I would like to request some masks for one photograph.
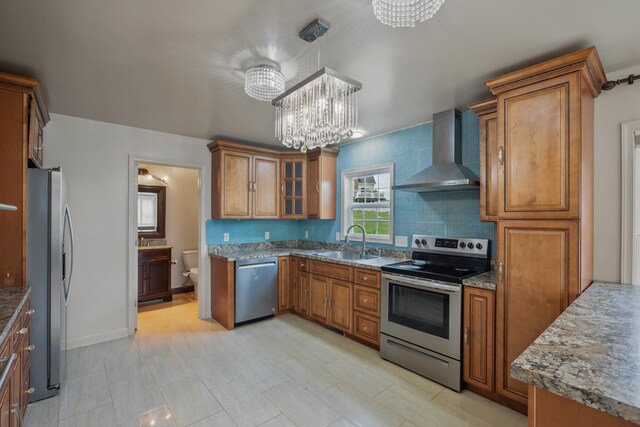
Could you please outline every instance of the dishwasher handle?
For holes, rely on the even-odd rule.
[[[277,263],[273,262],[262,262],[264,263],[250,264],[243,264],[238,266],[239,270],[243,269],[254,268],[271,267],[275,267]]]

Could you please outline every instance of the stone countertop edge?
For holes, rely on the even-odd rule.
[[[497,286],[496,274],[495,270],[491,270],[486,272],[473,276],[463,280],[463,285],[465,286],[495,291]]]
[[[31,288],[29,286],[26,291],[22,292],[22,294],[18,303],[15,307],[12,316],[7,320],[5,325],[0,336],[0,343],[3,343],[9,334],[14,325],[17,318],[20,312],[24,306],[31,292]],[[16,295],[12,295],[6,298],[4,294],[9,288],[4,289],[0,289],[0,300],[4,306],[4,304],[10,304],[14,305],[16,300],[18,299]],[[13,293],[17,293],[20,288],[10,289]]]
[[[315,255],[319,250],[304,249],[284,248],[282,249],[228,252],[230,253],[209,253],[210,257],[232,261],[247,259],[255,259],[276,257],[283,256],[299,256],[315,260],[331,263],[370,269],[380,270],[381,266],[399,262],[406,261],[402,259],[385,257],[363,260],[348,260],[336,259],[323,256]]]
[[[640,353],[637,348],[640,343],[640,330],[636,327],[640,322],[640,286],[601,282],[595,282],[562,313],[511,365],[511,376],[531,385],[634,423],[640,424]]]

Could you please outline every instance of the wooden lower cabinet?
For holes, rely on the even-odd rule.
[[[171,248],[164,248],[160,249],[140,249],[138,253],[138,301],[145,301],[162,298],[166,301],[172,301],[171,286]]]
[[[0,403],[0,427],[11,427],[12,415],[11,410],[10,387],[4,387],[1,392]]]
[[[322,276],[312,275],[310,280],[309,289],[309,315],[320,322],[327,323],[328,319],[328,300],[330,285],[330,279]]]
[[[353,311],[352,305],[353,293],[353,284],[349,282],[334,279],[330,279],[329,310],[328,314],[329,318],[328,324],[349,334],[353,331],[352,325]]]
[[[291,271],[291,258],[287,256],[278,258],[278,313],[287,312],[291,307],[291,289],[292,287],[290,269]]]
[[[463,327],[463,378],[467,384],[490,392],[494,392],[494,368],[495,360],[494,355],[495,333],[495,291],[465,287],[464,292]]]
[[[369,269],[364,269],[298,257],[291,257],[290,272],[292,287],[290,291],[292,298],[291,308],[294,313],[341,331],[370,345],[379,347],[380,311],[380,272]]]
[[[498,272],[498,277],[496,315],[496,393],[523,404],[527,404],[527,384],[510,376],[510,365],[566,308],[579,295],[579,221],[546,221],[499,221],[498,226]]]

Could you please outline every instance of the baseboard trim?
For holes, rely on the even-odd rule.
[[[183,293],[194,292],[194,287],[192,284],[191,286],[174,288],[171,289],[171,293],[172,295],[179,294]]]
[[[123,328],[117,330],[108,332],[106,333],[90,335],[70,340],[67,341],[67,350],[91,345],[120,338],[127,337],[129,334],[128,328]]]

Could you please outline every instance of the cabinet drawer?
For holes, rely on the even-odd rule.
[[[378,289],[380,289],[380,272],[374,270],[364,269],[355,269],[355,283],[376,287]]]
[[[334,278],[350,281],[352,280],[353,273],[353,269],[351,267],[318,261],[311,261],[311,272],[317,274]]]
[[[30,304],[29,300],[27,300],[20,314],[20,321],[21,327],[29,327],[31,314],[30,313]]]
[[[377,346],[380,344],[380,334],[379,330],[380,322],[379,318],[366,314],[354,311],[354,335],[359,338],[369,342]]]
[[[356,284],[354,287],[355,294],[354,303],[354,309],[376,316],[380,316],[380,290],[369,287]]]

